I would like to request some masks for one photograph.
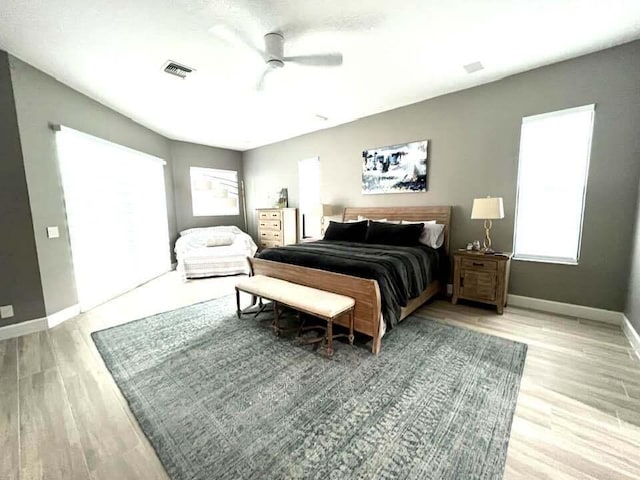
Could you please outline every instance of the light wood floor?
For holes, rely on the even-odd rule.
[[[211,279],[185,283],[173,272],[49,331],[0,342],[0,480],[27,479],[163,479],[167,476],[97,352],[90,337],[90,332],[163,311],[231,293],[236,278]],[[510,440],[505,479],[640,479],[640,363],[631,350],[620,328],[574,318],[561,317],[511,308],[502,317],[486,309],[437,301],[422,308],[419,314],[451,324],[528,343],[529,349]]]

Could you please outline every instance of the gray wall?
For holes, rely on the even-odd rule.
[[[631,269],[629,277],[627,303],[625,309],[626,316],[630,321],[636,331],[640,334],[640,183],[638,188],[637,211],[635,221],[635,228],[633,242],[631,264]]]
[[[8,55],[0,50],[0,143],[2,150],[0,159],[0,305],[13,305],[15,317],[0,321],[0,326],[43,317],[46,315],[37,256],[26,180],[11,81]]]
[[[242,181],[242,153],[237,151],[200,145],[186,142],[172,141],[171,146],[172,167],[175,196],[175,208],[178,232],[190,228],[223,225],[234,225],[244,229],[243,210],[243,204],[240,205],[240,216],[194,217],[192,213],[192,204],[190,182],[190,167],[202,167],[215,168],[238,171],[238,180]]]
[[[65,215],[62,191],[57,161],[54,134],[48,127],[49,122],[61,124],[138,150],[165,159],[168,163],[165,172],[170,235],[172,242],[177,236],[170,159],[170,141],[120,114],[57,81],[52,77],[15,58],[10,56],[11,73],[31,208],[37,253],[47,315],[77,304],[77,299]],[[46,226],[59,225],[61,236],[57,239],[46,239]]]
[[[462,247],[469,240],[482,238],[482,223],[469,220],[473,198],[489,195],[504,197],[506,219],[494,222],[492,237],[496,249],[512,249],[520,123],[524,116],[592,103],[597,104],[580,261],[579,266],[572,266],[516,261],[512,265],[510,293],[619,311],[624,310],[636,193],[640,171],[640,109],[638,81],[640,74],[640,41],[509,77],[497,82],[443,96],[332,128],[245,152],[243,159],[246,181],[250,233],[256,234],[255,208],[267,205],[267,194],[288,186],[291,205],[296,206],[298,199],[297,161],[319,154],[322,169],[321,188],[323,202],[342,206],[453,205],[452,248]],[[430,139],[428,193],[363,196],[360,191],[361,150],[368,148],[422,139]],[[554,235],[541,225],[540,235]]]

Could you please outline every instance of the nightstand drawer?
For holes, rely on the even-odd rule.
[[[495,273],[485,272],[478,270],[470,270],[462,270],[460,281],[460,297],[481,300],[495,301],[496,297],[496,282],[497,278]]]
[[[281,230],[281,221],[279,220],[260,220],[259,225],[260,229],[263,230]]]
[[[472,258],[463,258],[461,263],[462,265],[462,269],[473,269],[480,270],[497,271],[497,262],[493,260],[488,260],[480,256],[477,260]]]

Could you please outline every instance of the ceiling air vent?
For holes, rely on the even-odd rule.
[[[471,63],[463,66],[463,67],[468,74],[471,74],[484,69],[484,68],[483,64],[479,61],[478,61]]]
[[[191,68],[186,66],[170,60],[165,63],[163,67],[163,71],[170,74],[184,79],[190,73],[191,73],[195,70]]]

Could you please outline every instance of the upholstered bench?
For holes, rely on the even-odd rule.
[[[318,317],[326,321],[326,352],[328,356],[333,356],[333,339],[339,336],[333,334],[333,321],[346,313],[349,317],[349,332],[348,337],[350,344],[353,344],[354,336],[354,317],[353,312],[355,301],[349,297],[293,283],[279,279],[260,275],[256,275],[241,279],[235,287],[236,291],[237,313],[239,319],[243,315],[240,306],[240,291],[251,295],[272,301],[274,314],[273,326],[276,334],[280,333],[278,305],[283,305],[297,311]]]

